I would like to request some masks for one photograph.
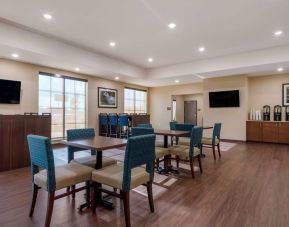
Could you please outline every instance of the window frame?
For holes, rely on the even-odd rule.
[[[130,87],[124,87],[124,112],[127,112],[126,107],[126,100],[130,100],[130,101],[132,100],[133,102],[133,111],[129,110],[129,112],[134,114],[139,113],[143,113],[147,114],[148,106],[148,101],[147,103],[148,97],[148,91],[143,89],[134,88]],[[144,101],[145,103],[145,107],[144,112],[140,112],[136,110],[136,102],[138,101]],[[145,100],[136,100],[136,91],[140,91],[145,93]],[[126,94],[125,90],[127,89],[133,91],[133,99],[128,99],[125,97],[125,92]]]

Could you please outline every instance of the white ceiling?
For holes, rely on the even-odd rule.
[[[77,64],[81,66],[82,72],[92,75],[101,75],[110,78],[118,74],[125,83],[133,78],[135,83],[151,86],[173,84],[175,79],[180,79],[181,83],[200,81],[194,74],[201,74],[208,77],[213,73],[223,76],[230,71],[231,75],[239,73],[241,68],[246,69],[241,71],[250,74],[260,67],[260,72],[274,73],[275,68],[267,69],[269,64],[275,67],[287,62],[287,56],[279,62],[274,62],[274,55],[271,62],[265,62],[257,56],[254,65],[242,65],[242,58],[239,59],[239,65],[234,65],[236,72],[232,67],[209,70],[198,70],[187,66],[199,64],[205,61],[218,63],[221,57],[225,60],[237,55],[244,56],[244,53],[251,54],[266,49],[287,48],[289,44],[289,0],[244,0],[240,1],[224,0],[123,0],[119,1],[107,0],[84,0],[80,1],[64,0],[27,0],[23,1],[11,0],[0,0],[0,16],[2,20],[2,25],[7,27],[1,31],[6,34],[12,31],[6,26],[17,27],[19,37],[21,28],[25,34],[29,31],[38,36],[38,40],[41,46],[41,39],[50,39],[55,41],[54,47],[62,46],[69,53],[62,62],[62,53],[57,53],[47,50],[42,52],[37,50],[37,46],[31,43],[29,49],[26,44],[20,40],[14,42],[0,38],[0,56],[4,57],[14,49],[30,52],[27,57],[23,56],[23,61],[38,63],[37,58],[43,58],[41,64],[70,70]],[[50,22],[42,18],[43,13],[49,13],[54,17]],[[177,27],[173,30],[169,30],[166,25],[171,22],[176,23]],[[284,34],[278,38],[272,34],[279,29],[283,30]],[[98,61],[92,64],[101,57],[106,63],[108,67],[103,67]],[[207,50],[203,53],[198,52],[198,46],[205,46]],[[116,42],[116,47],[112,48],[107,44],[111,41]],[[148,57],[154,57],[154,63],[147,63]],[[81,58],[77,55],[77,48],[82,51]],[[168,69],[170,70],[167,76],[162,73]],[[71,48],[75,49],[74,56],[71,55]],[[59,59],[58,64],[55,66],[55,59]],[[186,70],[179,69],[186,66]],[[281,54],[276,52],[276,57]],[[30,56],[34,54],[34,59]]]

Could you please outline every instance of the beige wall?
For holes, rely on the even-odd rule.
[[[171,121],[171,110],[167,110],[167,107],[171,107],[172,105],[172,97],[173,95],[177,95],[194,94],[202,93],[203,89],[203,84],[201,83],[196,83],[192,84],[180,85],[172,86],[168,86],[149,88],[149,108],[151,116],[151,123],[152,123],[154,127],[162,129],[168,129],[169,127],[169,121]]]
[[[176,121],[180,122],[178,123],[183,123],[184,121],[184,96],[182,95],[173,95],[172,98],[172,100],[176,100]]]
[[[263,105],[267,105],[271,106],[271,121],[273,118],[273,109],[274,105],[281,105],[282,107],[282,84],[285,83],[289,83],[289,74],[284,74],[280,75],[252,77],[249,78],[249,95],[250,99],[249,100],[248,113],[252,107],[256,110],[262,110]],[[283,121],[285,118],[285,108],[283,108],[283,112],[282,117]]]
[[[18,80],[22,82],[21,87],[21,103],[18,105],[6,105],[0,104],[0,114],[22,114],[25,112],[38,112],[38,75],[39,71],[63,75],[67,76],[80,78],[88,80],[88,126],[91,127],[97,128],[97,117],[100,112],[124,112],[124,88],[125,86],[137,88],[146,89],[145,87],[136,86],[108,80],[76,73],[35,65],[13,61],[2,59],[0,59],[0,79]],[[97,87],[103,87],[117,89],[118,91],[118,109],[108,109],[98,108],[98,94]]]

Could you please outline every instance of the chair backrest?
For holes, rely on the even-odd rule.
[[[109,124],[114,126],[118,125],[118,115],[116,114],[110,114],[108,115],[109,123]]]
[[[189,153],[190,157],[194,157],[194,148],[196,147],[200,149],[201,151],[202,147],[202,142],[203,132],[203,128],[201,127],[193,127],[191,131],[190,142],[190,148]]]
[[[176,121],[171,121],[170,123],[169,121],[170,129],[171,130],[176,130],[175,127],[176,123],[177,124],[179,123]]]
[[[121,114],[117,117],[119,117],[119,125],[122,126],[128,126],[129,124],[129,119],[127,114]]]
[[[214,124],[213,133],[212,140],[212,144],[216,144],[215,142],[216,138],[219,139],[220,139],[221,127],[221,123],[216,123]]]
[[[34,135],[29,135],[27,136],[29,151],[31,162],[32,180],[34,183],[34,175],[39,172],[39,168],[44,169],[46,169],[47,173],[47,188],[48,192],[55,191],[56,182],[55,181],[55,169],[53,152],[50,139],[46,137]]]
[[[67,130],[67,139],[68,141],[72,140],[81,139],[87,139],[95,137],[96,133],[94,128],[85,128],[83,129],[73,129]],[[76,148],[78,147],[76,147],[68,146],[68,162],[69,162],[74,159],[74,152],[85,150],[87,149]]]
[[[146,170],[150,175],[150,179],[153,180],[155,153],[155,142],[156,136],[152,134],[148,135],[145,135],[130,137],[127,142],[124,161],[123,182],[123,183],[122,187],[123,191],[129,191],[130,189],[131,177],[131,170],[136,167],[138,167],[144,164],[146,165]]]
[[[108,123],[108,115],[103,113],[99,115],[100,119],[100,124],[103,125],[107,125]]]
[[[136,127],[132,127],[131,130],[131,135],[134,136],[146,135],[150,134],[154,134],[154,129],[152,128]]]
[[[175,124],[175,130],[178,131],[186,131],[191,132],[194,127],[194,125],[192,124],[182,124],[179,123]],[[186,137],[190,137],[190,133],[189,135]]]
[[[146,124],[138,124],[137,127],[148,128],[152,128],[152,124],[148,123],[144,123]]]

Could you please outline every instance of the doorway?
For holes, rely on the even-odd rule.
[[[194,100],[190,101],[184,101],[184,123],[188,123],[192,124],[197,125],[197,113],[198,109],[197,108],[197,100]]]

